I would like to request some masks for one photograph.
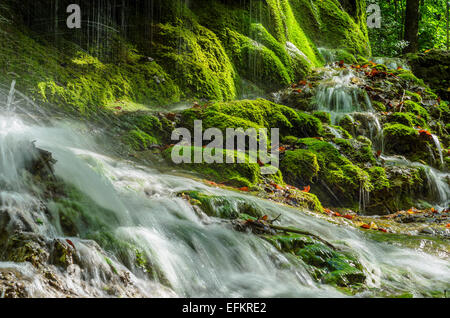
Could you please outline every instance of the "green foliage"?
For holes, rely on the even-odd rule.
[[[403,48],[408,45],[404,40],[404,21],[406,4],[406,0],[398,0],[393,3],[386,1],[377,1],[381,8],[382,20],[382,25],[380,29],[369,29],[369,36],[370,40],[373,45],[373,52],[374,56],[401,56]],[[444,49],[446,44],[446,0],[428,0],[420,2],[419,39],[419,51],[424,51],[428,49],[437,48]]]

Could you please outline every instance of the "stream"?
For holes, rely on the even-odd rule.
[[[425,253],[420,246],[428,244],[426,239],[414,249],[403,246],[400,238],[380,239],[355,228],[333,224],[304,212],[244,194],[207,186],[191,179],[137,164],[107,151],[101,129],[92,129],[79,122],[45,117],[39,107],[12,88],[8,91],[2,88],[0,92],[0,214],[8,214],[11,220],[5,229],[12,229],[14,224],[27,224],[29,231],[49,239],[70,239],[76,247],[77,258],[82,260],[64,270],[51,265],[65,289],[74,295],[84,297],[106,297],[110,295],[104,286],[111,283],[109,277],[118,271],[126,271],[138,294],[147,297],[342,297],[346,295],[333,287],[315,282],[302,261],[281,253],[266,241],[255,235],[237,232],[220,219],[198,214],[188,202],[176,196],[179,191],[195,190],[227,197],[240,197],[256,205],[272,218],[281,213],[281,224],[306,229],[337,246],[354,254],[364,266],[368,287],[374,292],[366,291],[357,296],[372,296],[381,292],[396,293],[408,292],[416,295],[434,291],[442,291],[450,286],[450,264],[447,255]],[[95,231],[106,230],[118,240],[136,245],[152,263],[158,274],[151,279],[140,269],[133,265],[134,251],[116,249],[104,250],[81,233],[70,237],[64,237],[56,202],[48,202],[38,191],[30,191],[27,180],[21,172],[29,154],[20,144],[33,141],[41,149],[51,152],[56,161],[54,174],[102,208],[85,210],[97,223],[86,225]],[[65,296],[44,287],[43,279],[29,263],[0,262],[0,271],[13,271],[27,282],[27,292],[33,297]],[[42,208],[43,204],[48,206],[49,213]],[[102,224],[101,228],[95,229],[96,224]]]

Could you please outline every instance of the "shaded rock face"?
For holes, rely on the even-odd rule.
[[[344,7],[334,0],[313,1],[307,0],[285,1],[280,0],[230,1],[208,0],[189,1],[167,0],[145,0],[122,3],[113,1],[94,2],[85,0],[79,1],[82,15],[82,27],[72,32],[59,32],[66,29],[67,14],[64,9],[70,4],[71,0],[59,0],[56,13],[54,0],[38,1],[6,1],[18,26],[10,35],[0,33],[0,41],[7,43],[5,52],[0,51],[0,68],[4,68],[6,79],[11,80],[11,73],[22,77],[19,86],[30,90],[40,101],[66,105],[83,113],[124,100],[151,105],[171,104],[187,98],[218,100],[229,100],[257,92],[279,89],[308,75],[313,68],[324,64],[317,47],[326,46],[349,50],[350,54],[366,56],[371,55],[365,22],[364,0],[345,1]],[[74,42],[82,47],[84,52],[97,52],[92,54],[67,54],[52,44],[64,41]],[[32,65],[37,70],[31,74],[19,64]],[[30,29],[37,35],[35,39],[21,29]],[[25,63],[16,63],[17,51],[23,52],[20,57]],[[35,56],[29,52],[41,51],[48,56]],[[72,74],[84,72],[83,82]],[[90,16],[97,19],[85,25]],[[10,44],[15,41],[19,42],[16,48]],[[61,56],[56,64],[53,56]]]
[[[408,55],[408,61],[415,75],[424,80],[431,88],[435,89],[440,96],[447,101],[450,100],[450,52],[437,50],[433,50],[427,53],[414,54]]]

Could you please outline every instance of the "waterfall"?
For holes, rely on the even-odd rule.
[[[437,136],[433,134],[432,133],[432,138],[434,143],[435,143],[437,149],[440,157],[440,161],[441,167],[444,167],[444,162],[442,150],[440,142]]]
[[[416,162],[412,162],[403,157],[399,156],[388,156],[382,155],[380,158],[386,163],[384,164],[392,165],[410,167],[422,168],[425,172],[427,179],[428,186],[431,192],[433,203],[435,204],[435,208],[439,210],[443,210],[448,208],[450,204],[450,186],[448,182],[450,179],[450,173],[445,173],[426,165]]]
[[[307,213],[242,193],[211,187],[191,179],[159,171],[154,167],[142,166],[107,150],[117,142],[102,135],[102,128],[91,130],[71,120],[40,116],[30,120],[25,112],[13,113],[7,111],[8,101],[1,97],[7,95],[0,87],[0,152],[2,159],[0,166],[0,217],[10,216],[8,235],[13,235],[15,227],[37,235],[50,244],[70,240],[75,247],[74,256],[78,261],[67,268],[50,267],[59,283],[74,296],[107,297],[113,292],[122,296],[173,297],[339,297],[345,296],[337,289],[314,280],[308,266],[291,255],[283,254],[259,236],[235,231],[224,220],[202,214],[185,200],[176,195],[181,191],[194,190],[227,198],[239,198],[258,208],[271,218],[280,215],[282,225],[306,229],[341,248],[352,251],[364,266],[369,287],[390,292],[408,291],[415,293],[446,289],[450,284],[450,271],[447,260],[421,251],[378,241],[369,233],[350,227],[336,225]],[[70,206],[75,207],[78,214],[84,215],[92,221],[81,224],[74,236],[66,236],[60,221],[67,208],[60,201],[49,198],[43,191],[44,184],[29,179],[22,169],[34,151],[27,148],[34,140],[37,148],[50,152],[55,160],[54,171],[56,177],[78,194],[70,198]],[[45,288],[45,279],[30,263],[0,262],[0,269],[16,273],[27,280],[27,292],[34,297],[66,296],[55,290]],[[151,277],[135,264],[136,252],[151,261],[151,268],[154,272]],[[114,248],[101,247],[92,237],[101,233],[114,239]],[[31,113],[43,113],[33,105],[22,100],[19,106]],[[128,279],[131,291],[120,284],[121,279]],[[369,297],[373,291],[369,290],[364,295]],[[362,192],[362,204],[367,200]],[[402,275],[407,267],[408,275]]]

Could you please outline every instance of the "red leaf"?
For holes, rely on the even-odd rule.
[[[302,191],[308,193],[309,193],[311,188],[309,185],[305,187],[304,188]]]
[[[386,233],[387,233],[387,230],[382,228],[379,228],[378,230],[383,232]]]
[[[349,214],[347,214],[343,216],[345,218],[351,220],[355,217],[354,216]]]
[[[266,221],[268,220],[268,216],[266,215],[265,215],[260,219]]]
[[[335,211],[334,216],[338,217],[342,217],[342,216],[339,212],[336,212]]]
[[[362,227],[360,228],[369,229],[370,229],[370,225],[368,224],[364,224],[360,226]]]
[[[66,239],[66,242],[74,249],[75,249],[75,245],[74,244],[70,239]]]
[[[243,187],[238,190],[248,192],[249,190],[249,188],[247,187]]]
[[[328,214],[332,214],[333,213],[330,209],[326,208],[324,208],[324,212]]]

